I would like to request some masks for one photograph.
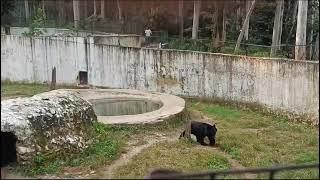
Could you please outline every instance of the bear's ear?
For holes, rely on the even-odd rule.
[[[217,131],[216,124],[214,124],[213,127],[217,133]]]

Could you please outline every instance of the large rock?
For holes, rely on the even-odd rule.
[[[24,164],[29,162],[37,153],[50,153],[58,151],[69,152],[79,152],[88,146],[91,142],[89,138],[88,133],[93,122],[97,120],[97,119],[91,104],[87,101],[79,97],[78,93],[70,91],[58,90],[52,91],[36,95],[32,97],[24,98],[20,98],[1,101],[1,132],[11,132],[15,134],[18,140],[17,143],[17,152],[18,162]]]

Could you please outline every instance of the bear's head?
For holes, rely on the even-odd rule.
[[[215,145],[215,138],[217,131],[216,125],[215,124],[212,126],[208,126],[208,137],[210,141],[210,145],[212,146]]]

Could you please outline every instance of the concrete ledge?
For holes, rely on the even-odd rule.
[[[98,121],[105,124],[144,124],[146,123],[151,124],[174,118],[172,116],[176,116],[183,112],[185,105],[185,101],[181,98],[173,95],[154,92],[145,92],[136,90],[124,89],[78,89],[76,90],[69,90],[71,91],[75,91],[79,92],[81,97],[91,102],[95,100],[102,99],[117,99],[121,100],[126,99],[136,99],[147,100],[157,102],[159,102],[163,105],[157,110],[141,114],[132,115],[110,116],[97,116]]]

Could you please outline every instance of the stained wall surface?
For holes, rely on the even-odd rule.
[[[97,43],[97,37],[52,38],[44,37],[32,39],[25,37],[2,35],[1,42],[1,80],[9,79],[14,81],[42,82],[51,80],[51,70],[52,66],[57,66],[57,83],[77,83],[77,76],[79,71],[88,71],[88,84],[96,86],[102,86],[114,88],[125,88],[164,92],[179,95],[209,98],[220,98],[227,100],[257,103],[276,109],[302,114],[306,113],[318,118],[319,102],[319,62],[298,61],[283,59],[258,58],[242,56],[173,50],[126,47],[108,45]]]

